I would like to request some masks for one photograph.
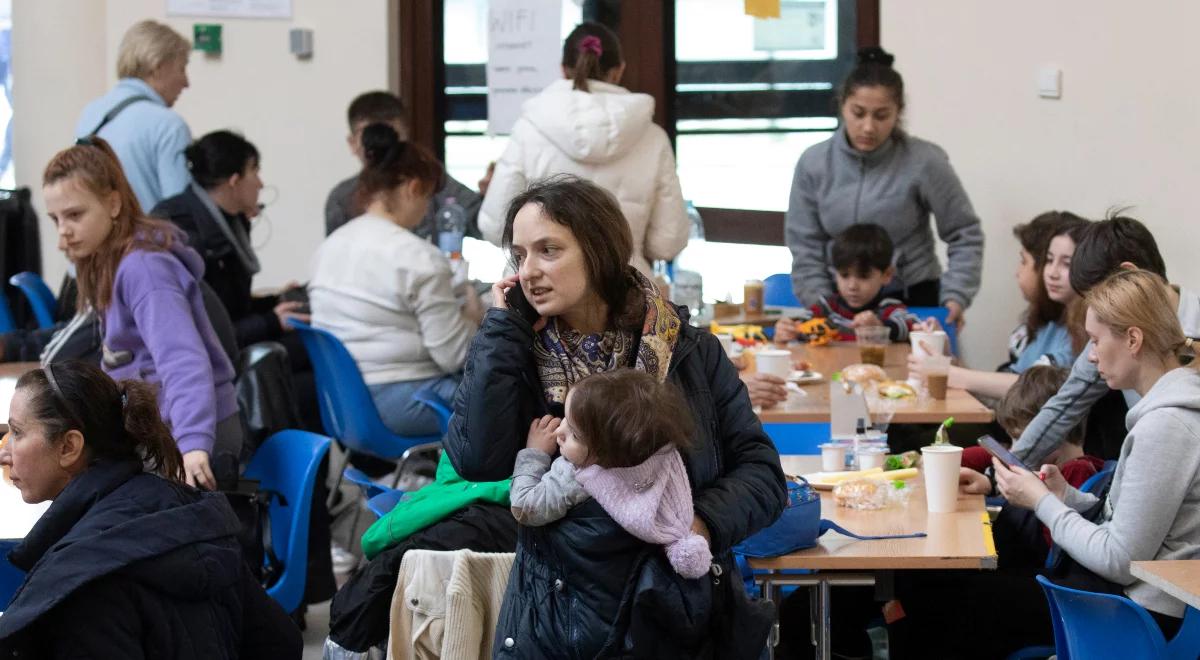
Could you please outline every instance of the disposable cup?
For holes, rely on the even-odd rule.
[[[953,513],[957,508],[959,476],[963,450],[961,447],[950,445],[930,445],[922,448],[922,470],[924,477],[928,513]]]
[[[822,462],[822,471],[827,472],[833,472],[844,471],[846,468],[845,463],[846,445],[838,443],[825,443],[820,445]]]
[[[945,332],[940,330],[931,332],[921,331],[916,331],[909,333],[912,352],[917,355],[928,355],[930,351],[935,355],[944,355],[947,341],[947,336]]]
[[[733,335],[728,333],[719,333],[715,335],[727,356],[731,356],[733,351],[734,342]]]
[[[885,464],[888,453],[887,447],[860,447],[856,453],[858,464],[858,469],[863,470],[871,469],[876,467],[883,468]]]
[[[792,373],[791,352],[787,350],[775,349],[765,349],[757,352],[756,359],[756,368],[759,373],[764,373],[773,375],[785,380]]]

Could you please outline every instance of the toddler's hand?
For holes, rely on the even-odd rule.
[[[852,326],[856,328],[863,327],[880,326],[884,325],[879,318],[873,311],[864,311],[857,314],[852,321]]]
[[[556,436],[561,420],[550,415],[546,415],[538,419],[535,419],[531,424],[527,439],[526,448],[537,449],[551,456],[555,454],[557,446]]]

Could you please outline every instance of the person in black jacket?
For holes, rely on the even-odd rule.
[[[577,657],[759,657],[771,619],[746,599],[729,548],[777,519],[785,505],[786,489],[778,455],[753,411],[745,387],[714,336],[687,325],[686,312],[666,302],[646,278],[627,266],[633,240],[615,199],[596,185],[565,175],[536,184],[514,199],[507,211],[503,240],[518,272],[493,286],[494,303],[470,349],[444,448],[457,472],[470,481],[489,481],[509,477],[531,421],[547,414],[562,418],[564,397],[572,384],[587,374],[623,367],[642,369],[674,383],[686,395],[696,431],[691,450],[684,454],[694,499],[694,529],[710,541],[714,562],[710,575],[693,581],[680,578],[667,565],[661,547],[645,543],[624,531],[594,500],[580,504],[553,526],[519,528],[517,556],[495,635],[496,657],[560,657],[567,648]]]
[[[298,301],[282,301],[279,296],[254,297],[251,292],[252,278],[261,268],[249,239],[251,218],[259,213],[258,195],[263,186],[259,175],[260,159],[257,149],[244,138],[229,131],[220,130],[206,134],[187,148],[186,154],[193,181],[182,193],[162,201],[151,211],[151,215],[169,220],[185,231],[190,245],[200,253],[205,262],[204,280],[213,288],[226,307],[235,324],[239,347],[266,340],[277,340],[290,329],[287,322],[291,317],[306,323],[310,320],[302,311],[303,303]]]
[[[159,413],[153,388],[140,381],[113,382],[99,367],[81,362],[69,362],[27,372],[18,381],[10,409],[10,440],[0,452],[0,465],[9,467],[12,480],[26,502],[54,501],[8,560],[28,574],[0,619],[0,657],[71,658],[159,658],[164,659],[301,658],[303,639],[292,621],[251,577],[236,538],[240,525],[223,495],[198,491],[182,483],[182,458]]]

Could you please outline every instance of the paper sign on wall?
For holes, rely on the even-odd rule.
[[[492,134],[508,134],[520,113],[522,103],[538,93],[547,85],[561,77],[561,0],[490,0],[488,18],[488,61],[486,67],[486,76],[488,89],[488,131]]]
[[[178,16],[227,17],[240,18],[275,18],[290,19],[292,15],[292,0],[167,0],[167,16]]]

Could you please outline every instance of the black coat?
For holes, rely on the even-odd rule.
[[[186,233],[189,245],[201,255],[205,264],[204,281],[209,284],[223,303],[234,323],[238,347],[246,347],[255,342],[278,339],[283,332],[273,309],[278,302],[277,296],[253,297],[251,293],[253,275],[238,259],[234,246],[216,224],[208,209],[189,185],[182,193],[162,201],[151,211],[151,215],[171,221]],[[227,216],[228,221],[241,223],[249,235],[250,223],[243,215]]]
[[[729,548],[778,518],[786,502],[786,487],[777,452],[753,411],[746,390],[714,335],[684,325],[670,363],[669,379],[679,386],[691,407],[696,429],[693,449],[684,456],[694,495],[695,512],[709,527],[717,570],[710,577],[687,581],[671,571],[659,546],[648,545],[627,533],[592,500],[573,508],[563,520],[543,527],[520,527],[517,556],[496,635],[496,657],[562,657],[565,651],[578,658],[622,656],[656,657],[757,657],[766,636],[761,616],[754,622],[760,630],[729,630],[733,625],[747,626],[745,598]],[[469,481],[493,481],[510,476],[517,452],[524,447],[530,421],[544,414],[563,414],[546,406],[532,352],[534,333],[528,322],[509,310],[491,309],[470,347],[463,380],[454,399],[454,413],[444,447],[457,471]],[[732,641],[744,641],[744,648],[733,649]]]
[[[223,496],[200,492],[143,472],[139,462],[101,462],[73,479],[9,558],[13,564],[29,573],[0,620],[0,657],[219,660],[235,658],[298,659],[302,654],[302,638],[295,624],[250,576],[235,537],[240,525]]]

